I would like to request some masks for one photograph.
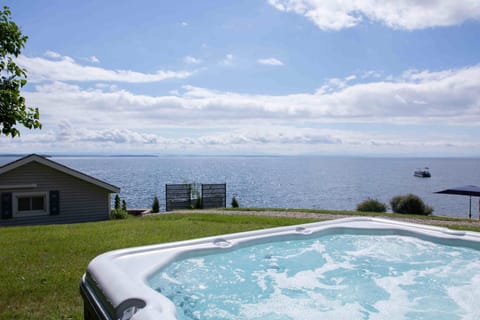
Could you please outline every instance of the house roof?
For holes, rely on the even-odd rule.
[[[108,183],[78,171],[36,154],[32,154],[16,160],[6,164],[0,167],[0,175],[32,162],[36,162],[69,175],[97,186],[107,190],[113,193],[119,193],[121,188]]]

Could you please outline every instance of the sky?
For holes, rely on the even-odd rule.
[[[260,0],[226,1],[194,0],[158,1],[154,0],[118,1],[9,0],[3,2],[12,10],[12,18],[29,38],[16,62],[28,71],[28,84],[21,90],[28,106],[40,108],[42,130],[21,129],[21,138],[0,137],[0,153],[206,155],[323,155],[392,156],[480,157],[480,0],[416,0],[394,1],[372,0]]]

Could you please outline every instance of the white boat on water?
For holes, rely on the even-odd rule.
[[[418,177],[427,178],[431,177],[431,172],[430,174],[429,169],[430,168],[426,167],[422,169],[418,169],[414,172],[414,176]]]

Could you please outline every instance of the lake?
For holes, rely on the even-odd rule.
[[[115,185],[121,188],[121,198],[125,199],[129,208],[150,208],[154,197],[158,196],[163,211],[165,207],[165,184],[180,183],[227,183],[227,206],[231,201],[232,196],[236,197],[242,207],[267,207],[354,210],[357,204],[370,197],[388,203],[393,196],[410,193],[420,196],[426,203],[434,208],[434,215],[443,215],[455,217],[468,217],[469,198],[464,196],[436,194],[434,192],[448,188],[466,185],[480,185],[480,159],[468,158],[377,158],[302,156],[256,157],[236,156],[213,157],[52,157],[53,160]],[[414,169],[426,167],[430,168],[432,178],[418,178],[413,176]],[[478,198],[472,198],[472,217],[479,218]],[[16,159],[11,157],[0,157],[0,165]]]

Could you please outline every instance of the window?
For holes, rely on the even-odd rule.
[[[48,214],[47,199],[47,193],[18,193],[14,195],[14,199],[13,203],[14,209],[13,211],[14,215],[19,216],[37,215]]]
[[[27,197],[19,197],[18,199],[17,197],[18,203],[18,211],[30,211],[31,205],[30,206],[31,198]]]
[[[31,209],[32,211],[41,210],[45,211],[45,197],[43,196],[33,196],[35,197],[31,197]]]
[[[21,196],[23,197],[18,197],[18,211],[45,211],[45,197],[43,196],[26,196],[28,197]]]

